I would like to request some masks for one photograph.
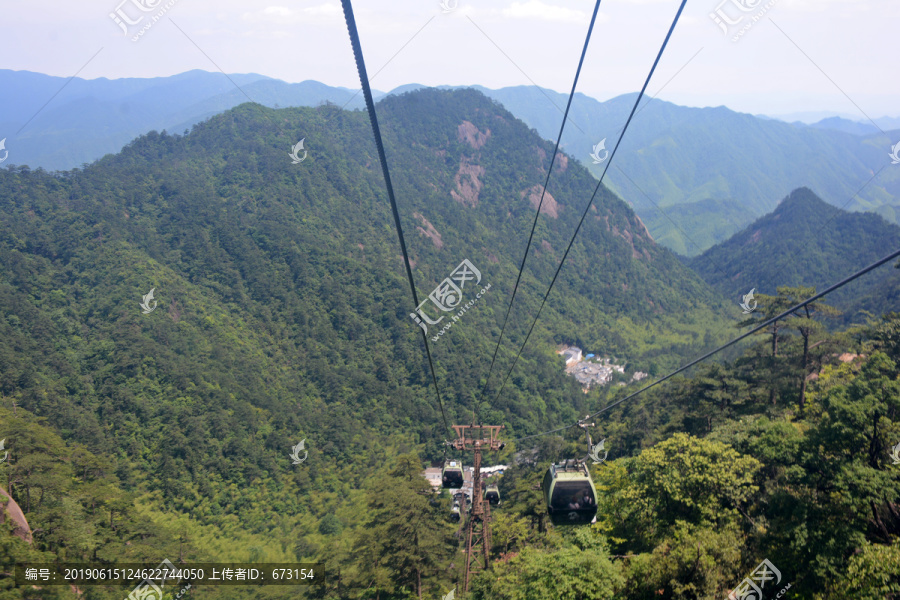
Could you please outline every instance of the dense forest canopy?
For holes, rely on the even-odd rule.
[[[707,282],[728,297],[737,298],[755,288],[761,293],[772,294],[782,285],[827,287],[840,281],[852,273],[875,262],[900,245],[900,226],[886,222],[878,215],[867,213],[851,213],[827,204],[808,188],[799,188],[783,199],[776,209],[726,240],[687,262]],[[844,314],[836,323],[864,323],[867,316],[893,310],[900,306],[900,273],[885,265],[874,274],[830,295],[828,301],[842,309]]]
[[[180,135],[153,132],[84,169],[55,174],[21,167],[0,170],[0,433],[9,452],[0,483],[28,518],[32,541],[16,535],[10,518],[0,539],[0,598],[120,598],[111,587],[15,589],[7,565],[25,561],[320,561],[328,567],[329,583],[304,591],[308,598],[439,598],[458,586],[464,561],[447,494],[432,496],[421,469],[443,457],[444,430],[422,346],[366,114],[330,107],[273,110],[245,103]],[[597,523],[576,530],[552,527],[535,486],[552,460],[585,456],[584,433],[577,429],[508,445],[489,460],[512,465],[499,481],[503,503],[494,512],[490,568],[476,576],[469,591],[473,598],[724,598],[766,558],[776,565],[795,598],[879,598],[899,591],[900,473],[888,453],[900,440],[900,316],[893,312],[840,334],[821,325],[832,313],[827,297],[815,311],[794,315],[727,357],[679,377],[597,418],[594,439],[606,438],[609,460],[591,468],[600,494]],[[509,328],[478,417],[503,426],[507,440],[567,425],[638,387],[613,385],[585,392],[565,372],[556,348],[569,343],[614,356],[655,376],[694,357],[809,290],[782,287],[760,297],[758,313],[746,318],[668,250],[656,244],[626,202],[602,188],[530,342],[501,395],[496,394],[596,181],[580,164],[564,155],[557,159]],[[423,299],[465,259],[492,288],[431,346],[449,421],[468,423],[485,377],[553,147],[500,106],[473,90],[422,90],[381,100],[378,109],[419,294]],[[297,590],[196,587],[187,593],[196,598],[294,598]],[[291,464],[290,451],[303,439],[309,454],[301,465]],[[307,156],[297,165],[288,154],[302,138]]]

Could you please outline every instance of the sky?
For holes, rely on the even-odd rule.
[[[62,77],[107,78],[168,76],[193,69],[230,73],[257,73],[290,82],[317,80],[332,86],[360,88],[339,0],[81,0],[77,2],[0,0],[0,32],[5,50],[0,68],[33,71]],[[688,0],[647,92],[651,96],[687,106],[724,106],[743,112],[776,116],[804,113],[838,114],[856,120],[900,115],[896,26],[900,21],[900,3],[895,0]],[[353,0],[354,11],[373,88],[386,92],[403,84],[448,85],[478,84],[490,88],[533,84],[566,93],[570,90],[595,1],[589,0]],[[577,91],[601,100],[640,89],[680,4],[679,0],[602,0]]]

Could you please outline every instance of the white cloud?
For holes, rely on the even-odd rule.
[[[302,9],[301,10],[302,13],[312,16],[335,17],[339,17],[343,20],[343,12],[340,6],[336,3],[325,3],[323,4]]]
[[[280,6],[271,6],[266,8],[262,11],[264,15],[271,16],[289,16],[293,14],[292,10],[286,7]]]
[[[540,0],[529,0],[526,2],[514,2],[508,7],[501,11],[503,16],[512,18],[583,23],[590,19],[590,15],[580,11],[548,4],[545,3]]]
[[[832,9],[836,7],[847,8],[859,13],[867,12],[874,9],[878,4],[887,9],[888,5],[886,2],[859,2],[859,0],[784,0],[785,7],[800,12],[819,12]]]
[[[318,5],[295,9],[277,5],[269,6],[261,10],[245,13],[241,16],[242,20],[249,22],[276,22],[280,24],[290,24],[306,22],[312,19],[343,19],[342,10],[338,4],[331,2],[326,2]]]

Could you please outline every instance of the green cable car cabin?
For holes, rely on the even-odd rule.
[[[442,473],[442,484],[444,488],[450,488],[457,489],[463,487],[464,478],[462,465],[456,461],[445,461]]]
[[[498,486],[495,484],[486,486],[486,490],[484,495],[484,499],[488,501],[491,505],[495,506],[500,503],[500,495]]]
[[[452,522],[460,522],[461,514],[459,502],[455,499],[452,504],[450,518]]]
[[[562,463],[550,466],[543,479],[542,486],[545,500],[550,518],[554,525],[578,525],[591,523],[595,518],[597,510],[597,494],[587,466],[574,460],[569,460]]]

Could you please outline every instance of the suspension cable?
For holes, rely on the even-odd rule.
[[[687,0],[683,0],[670,27],[642,88],[612,152],[592,195],[573,234],[551,282],[544,296],[538,311],[520,348],[495,398],[496,402],[515,367],[520,356],[531,335],[560,272],[597,194],[601,188],[603,180],[616,153],[639,104],[652,77],[682,12]]]
[[[415,306],[419,306],[419,302],[406,245],[387,162],[368,77],[366,70],[359,37],[352,9],[351,0],[341,0],[344,14],[367,108],[370,119],[384,177],[401,249],[404,263]],[[444,424],[447,430],[451,430],[446,417],[426,332],[422,329],[422,335],[431,372],[433,383]]]
[[[558,153],[564,129],[568,119],[568,115],[591,37],[601,0],[597,0],[591,19],[571,90],[555,146],[535,214],[531,230],[528,238],[508,307],[490,365],[489,370],[476,403],[476,413],[487,388],[510,314],[520,282],[521,277],[530,249],[543,202],[556,157]]]
[[[593,418],[654,387],[704,360],[733,345],[751,335],[778,321],[820,298],[834,291],[867,273],[900,256],[900,249],[871,264],[823,291],[792,307],[780,314],[763,322],[757,326],[710,352],[688,363],[656,381],[633,393],[587,416],[586,418]],[[551,434],[569,429],[579,424],[574,424],[535,434],[511,440],[516,442],[527,439]]]

